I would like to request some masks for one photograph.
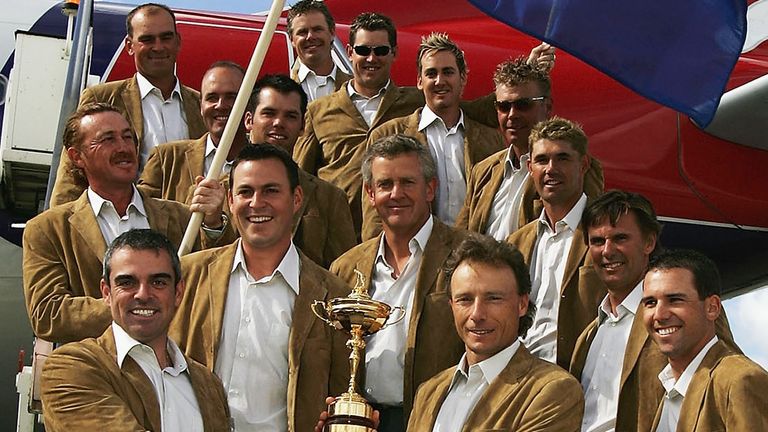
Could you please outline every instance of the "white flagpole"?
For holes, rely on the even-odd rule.
[[[274,0],[255,48],[233,107],[206,178],[219,180],[221,171],[242,118],[256,80],[262,65],[284,6],[286,0]],[[187,227],[181,244],[179,248],[179,256],[183,256],[190,251],[197,237],[204,216],[202,212],[194,212]]]

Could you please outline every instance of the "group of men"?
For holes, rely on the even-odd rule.
[[[35,336],[63,344],[48,358],[42,378],[44,415],[49,430],[106,428],[112,430],[308,431],[315,428],[326,397],[346,390],[350,370],[345,338],[311,314],[310,304],[347,295],[361,273],[372,298],[405,308],[405,319],[367,338],[361,391],[379,412],[378,431],[544,430],[555,431],[768,429],[768,399],[759,391],[768,374],[738,352],[722,310],[717,270],[707,258],[687,250],[658,253],[661,228],[650,202],[638,194],[604,190],[601,164],[589,155],[586,135],[576,123],[554,116],[549,75],[555,50],[543,43],[528,58],[504,61],[494,74],[495,92],[469,103],[460,99],[469,74],[462,50],[444,34],[425,35],[418,53],[418,88],[396,87],[389,75],[397,50],[397,32],[390,18],[366,12],[352,22],[347,50],[353,69],[349,77],[331,59],[334,19],[322,1],[301,0],[288,13],[288,31],[299,58],[290,75],[263,76],[256,84],[221,172],[206,181],[245,72],[233,61],[215,62],[204,74],[199,93],[180,84],[174,73],[181,42],[173,13],[163,5],[145,3],[128,14],[125,45],[137,64],[135,77],[86,89],[65,131],[63,160],[50,209],[28,222],[24,235],[24,289]],[[191,211],[205,214],[196,252],[178,259],[176,251]]]

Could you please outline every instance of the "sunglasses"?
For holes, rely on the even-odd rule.
[[[389,54],[391,50],[391,46],[378,46],[372,47],[364,45],[357,45],[353,47],[354,52],[358,55],[365,57],[369,56],[372,51],[375,56],[380,57],[385,56]]]
[[[511,108],[514,107],[516,111],[528,111],[533,107],[535,102],[546,100],[547,96],[538,96],[540,97],[522,98],[516,100],[512,100],[494,101],[494,105],[499,112],[506,113],[510,112]]]

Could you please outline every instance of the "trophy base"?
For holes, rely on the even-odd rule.
[[[329,415],[325,423],[324,432],[371,432],[375,430],[374,423],[372,419],[373,413],[373,408],[359,395],[355,393],[344,393],[333,401],[328,408]]]

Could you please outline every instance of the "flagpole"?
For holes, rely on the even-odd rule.
[[[236,133],[238,129],[257,77],[259,73],[284,6],[286,0],[273,0],[272,6],[270,10],[252,56],[220,141],[216,149],[215,154],[206,178],[218,180]],[[191,217],[178,252],[180,257],[189,252],[196,239],[204,216],[202,212],[194,212]]]

